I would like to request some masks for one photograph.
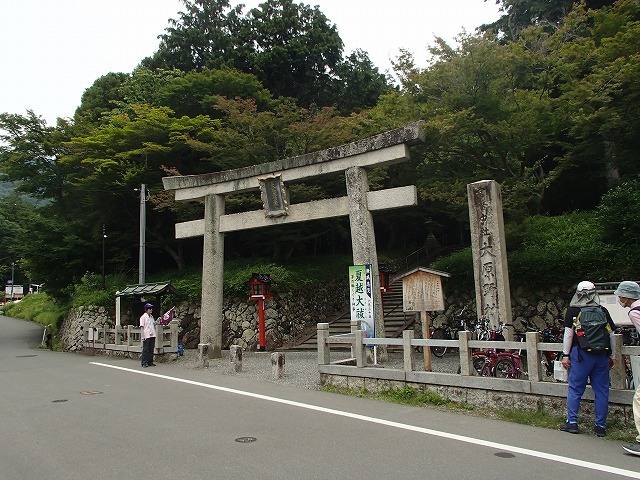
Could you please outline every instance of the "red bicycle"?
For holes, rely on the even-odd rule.
[[[525,374],[522,369],[523,365],[521,351],[517,353],[498,351],[490,347],[489,349],[472,352],[472,359],[474,369],[480,376],[493,376],[501,378],[520,378]],[[488,321],[481,319],[478,323],[486,326],[488,334],[488,340],[497,341],[505,340],[501,332],[512,325],[500,323],[499,330],[488,329]],[[487,335],[482,334],[478,336],[484,339]]]

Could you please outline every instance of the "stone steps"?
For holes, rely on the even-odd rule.
[[[416,314],[412,313],[404,313],[402,309],[403,303],[402,284],[402,280],[397,280],[391,284],[392,291],[383,294],[383,304],[385,328],[385,333],[387,338],[397,338],[402,336],[402,331],[413,328],[416,318]],[[329,321],[329,329],[330,335],[336,335],[350,333],[350,311],[348,310],[340,315]],[[294,346],[286,349],[288,350],[317,350],[317,332],[314,331],[297,339]],[[337,350],[344,349],[349,349],[349,345],[336,345],[331,348]]]

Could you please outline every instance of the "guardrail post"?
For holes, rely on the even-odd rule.
[[[278,379],[282,378],[285,374],[285,352],[272,352],[271,355],[272,375],[274,379]]]
[[[84,321],[83,324],[83,330],[84,346],[86,349],[89,345],[89,335],[88,330],[89,332],[90,325],[88,321]]]
[[[363,368],[366,364],[366,348],[364,345],[364,336],[365,332],[362,330],[357,330],[355,333],[354,343],[354,347],[356,362],[356,366],[359,368]]]
[[[318,360],[318,365],[328,365],[330,362],[330,349],[327,341],[329,334],[329,323],[317,323],[317,338]]]
[[[230,361],[230,365],[233,371],[238,372],[242,371],[242,355],[243,351],[241,346],[237,345],[230,345],[230,355],[229,357]]]
[[[209,363],[211,344],[209,343],[198,343],[198,358],[200,363],[202,367],[207,368],[209,367]]]
[[[459,345],[460,367],[460,371],[461,375],[471,376],[472,372],[472,367],[471,352],[468,345],[471,336],[471,332],[467,331],[459,331]]]
[[[355,333],[360,327],[360,323],[362,323],[358,320],[352,320],[354,319],[350,320],[350,332],[355,335]],[[351,358],[355,358],[355,352],[352,343],[351,348]]]
[[[534,382],[539,382],[542,378],[542,367],[540,359],[540,353],[538,349],[538,345],[540,338],[540,334],[537,332],[526,332],[527,369],[529,381]]]
[[[413,351],[412,347],[411,342],[414,338],[414,330],[403,330],[403,346],[404,368],[404,372],[409,372],[413,371],[414,360]]]
[[[614,360],[615,360],[615,365],[611,372],[610,382],[612,388],[622,389],[626,388],[626,375],[624,365],[624,360],[621,353],[623,345],[623,335],[619,334],[614,334],[613,347],[616,353]]]
[[[173,322],[171,322],[169,326],[170,330],[170,344],[171,350],[173,353],[173,351],[177,352],[178,344],[178,324]]]

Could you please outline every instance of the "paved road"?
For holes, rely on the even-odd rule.
[[[93,478],[150,479],[394,479],[435,478],[476,479],[486,477],[511,480],[569,478],[593,479],[640,478],[640,458],[623,454],[620,443],[587,435],[575,435],[503,422],[326,393],[165,364],[142,370],[138,361],[53,352],[36,348],[42,337],[42,327],[31,323],[0,316],[0,480],[67,480]],[[252,442],[238,442],[248,437],[257,439]]]

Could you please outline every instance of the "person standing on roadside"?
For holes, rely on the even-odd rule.
[[[618,299],[618,303],[624,307],[630,308],[629,315],[629,319],[640,333],[640,287],[635,281],[622,281],[614,292]],[[640,385],[637,386],[632,402],[634,420],[636,428],[638,432],[635,443],[623,446],[623,450],[635,455],[640,455]]]
[[[606,433],[606,421],[608,413],[608,405],[610,382],[610,369],[613,368],[615,355],[613,338],[615,325],[607,309],[601,306],[595,285],[589,281],[580,281],[565,316],[564,324],[563,353],[562,364],[564,368],[569,370],[567,401],[567,419],[559,430],[574,434],[579,433],[578,416],[581,399],[589,379],[594,394],[595,420],[594,431],[598,437],[604,437]]]
[[[147,302],[144,306],[144,312],[140,319],[141,334],[143,339],[143,345],[141,359],[142,367],[156,366],[153,362],[153,355],[155,344],[156,335],[154,318],[152,314],[153,310],[153,305]]]

